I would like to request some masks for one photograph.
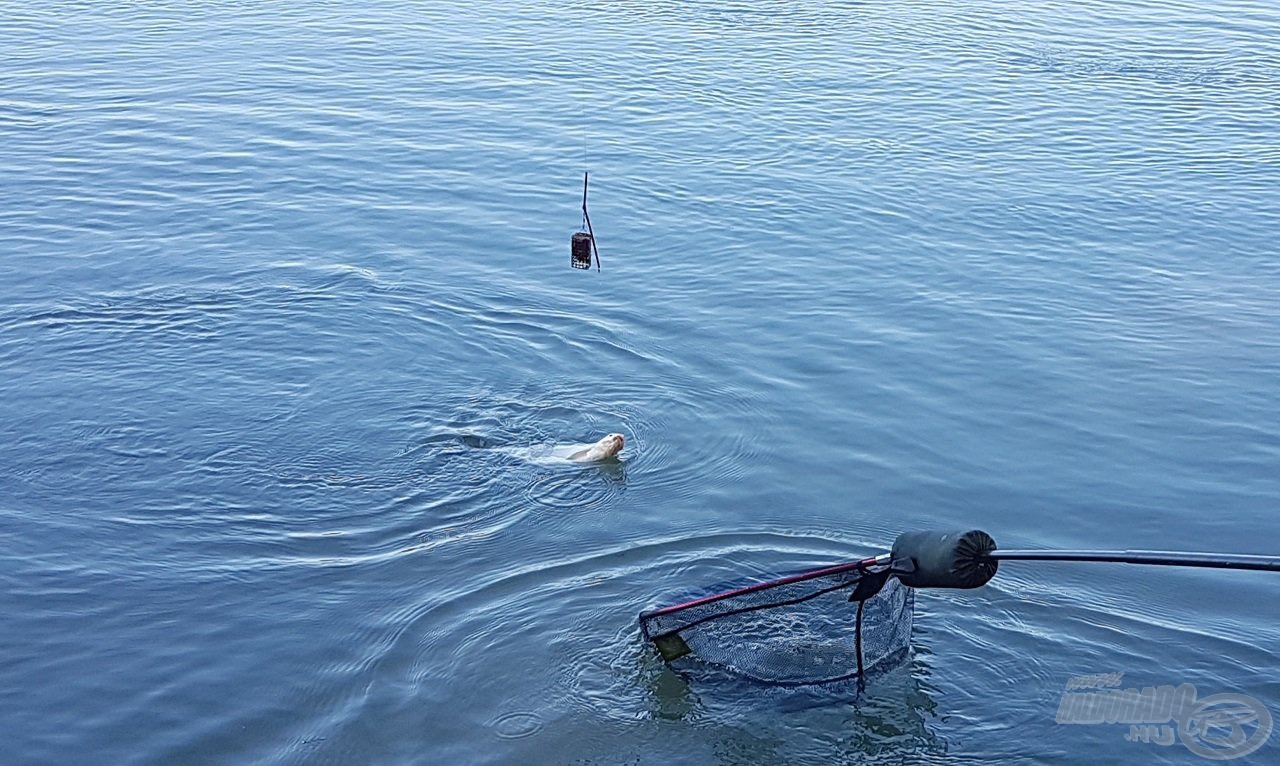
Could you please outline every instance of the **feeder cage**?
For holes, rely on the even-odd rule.
[[[587,269],[591,268],[593,239],[590,233],[584,232],[575,232],[571,240],[571,264],[574,269]]]

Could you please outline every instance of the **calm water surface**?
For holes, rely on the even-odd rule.
[[[1125,742],[1126,726],[1054,723],[1068,678],[1123,671],[1127,685],[1195,684],[1202,694],[1246,692],[1280,716],[1280,582],[1267,574],[1012,563],[983,591],[920,593],[913,657],[854,704],[781,711],[768,700],[728,699],[666,674],[639,637],[634,615],[690,587],[878,553],[903,529],[982,526],[1007,547],[1130,547],[1280,552],[1280,9],[1272,2],[536,2],[0,3],[0,638],[0,737],[9,764],[471,764],[1198,763],[1186,748]],[[582,470],[521,459],[519,450],[591,439],[618,429],[631,439],[619,465]],[[571,271],[567,252],[587,168],[603,272]],[[1280,759],[1280,734],[1244,763]]]

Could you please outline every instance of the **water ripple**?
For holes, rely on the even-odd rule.
[[[1011,565],[985,591],[920,594],[914,658],[859,705],[776,711],[765,694],[719,698],[666,671],[637,637],[635,614],[687,591],[880,551],[902,529],[975,524],[1027,547],[1215,547],[1254,550],[1275,538],[1280,207],[1277,8],[1260,1],[1019,4],[826,0],[480,4],[286,2],[0,3],[0,158],[7,176],[0,216],[0,521],[4,672],[0,733],[18,762],[557,763],[1127,762],[1136,754],[1117,732],[1053,724],[1055,698],[1071,675],[1124,670],[1133,680],[1245,692],[1276,708],[1277,631],[1266,618],[1267,583],[1230,575]],[[589,169],[603,272],[569,270],[564,241],[579,223],[581,171]],[[591,441],[612,430],[629,440],[620,461],[576,466],[543,459],[555,445]]]

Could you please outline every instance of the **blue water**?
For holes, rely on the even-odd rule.
[[[20,3],[0,3],[0,687],[0,738],[7,764],[472,764],[1199,763],[1188,748],[1125,742],[1126,726],[1055,724],[1060,697],[1072,676],[1123,671],[1127,686],[1194,683],[1201,694],[1248,693],[1280,717],[1280,632],[1274,575],[1093,565],[1007,564],[982,591],[919,593],[913,657],[857,703],[794,710],[727,700],[666,674],[640,639],[634,615],[690,588],[875,554],[904,529],[982,527],[1007,547],[1157,548],[1280,553],[1280,8],[1271,2],[693,2]],[[630,438],[620,464],[582,469],[526,461],[518,450],[593,439],[616,429]],[[585,169],[603,271],[568,268]],[[1278,735],[1242,763],[1280,758]]]

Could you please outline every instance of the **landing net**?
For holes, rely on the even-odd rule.
[[[865,561],[812,571],[724,592],[640,615],[642,631],[668,663],[676,669],[693,669],[703,662],[760,683],[779,686],[802,686],[864,679],[899,664],[908,654],[913,614],[913,589],[867,570]],[[849,601],[864,579],[881,581],[864,583],[863,591],[876,593],[863,601]]]

